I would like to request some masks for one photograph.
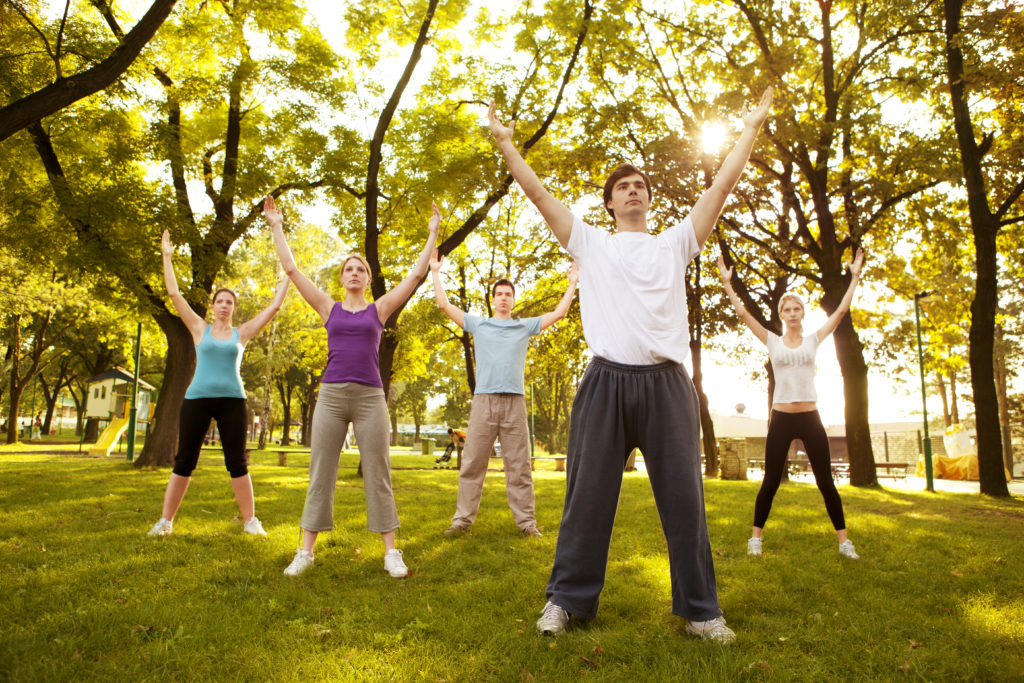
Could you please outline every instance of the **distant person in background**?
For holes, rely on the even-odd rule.
[[[762,554],[762,533],[783,475],[792,441],[798,439],[803,442],[817,485],[838,538],[840,555],[852,559],[859,559],[853,544],[848,538],[842,503],[832,477],[830,452],[827,435],[816,407],[817,396],[814,384],[815,356],[819,345],[832,333],[849,310],[864,260],[863,252],[859,249],[850,267],[850,284],[842,300],[823,326],[815,332],[805,335],[802,326],[805,311],[803,301],[795,294],[785,293],[780,300],[779,311],[785,327],[784,335],[778,336],[762,326],[745,308],[731,285],[734,269],[726,267],[722,258],[718,258],[718,267],[725,290],[739,317],[767,348],[775,380],[775,385],[765,447],[765,474],[756,499],[752,535],[748,542],[748,554],[758,556]]]
[[[196,314],[181,294],[171,260],[175,249],[165,229],[162,239],[163,272],[167,290],[176,311],[193,338],[196,349],[196,366],[180,410],[178,448],[172,473],[166,489],[161,517],[147,533],[156,537],[172,533],[174,518],[187,490],[211,421],[215,420],[221,434],[225,465],[230,474],[232,487],[242,516],[244,533],[266,537],[261,521],[255,516],[253,488],[245,454],[247,413],[245,392],[240,373],[241,357],[247,343],[257,335],[281,308],[289,286],[287,277],[281,282],[270,305],[251,320],[236,327],[231,325],[237,302],[234,291],[222,288],[214,292],[212,307],[214,322],[210,324]]]
[[[500,437],[508,503],[517,526],[524,535],[535,537],[542,536],[536,524],[525,394],[524,372],[529,339],[563,318],[571,306],[578,279],[578,271],[574,263],[567,274],[569,285],[554,310],[538,317],[519,319],[511,316],[515,303],[515,287],[508,279],[499,279],[492,287],[493,317],[487,318],[465,312],[448,301],[440,278],[441,260],[435,252],[430,264],[437,306],[458,326],[473,335],[477,373],[469,423],[466,434],[465,460],[460,467],[456,510],[451,525],[444,533],[448,536],[466,531],[474,522],[478,512],[488,461],[496,440]]]
[[[284,235],[282,213],[269,195],[265,201],[264,216],[271,230],[282,266],[308,304],[321,316],[328,336],[328,359],[321,383],[312,422],[309,486],[300,524],[301,547],[284,572],[286,576],[299,576],[314,565],[313,550],[318,534],[334,528],[333,506],[339,460],[350,422],[354,429],[363,470],[363,480],[368,530],[381,534],[385,549],[384,568],[393,578],[403,578],[409,573],[400,550],[396,548],[396,533],[399,523],[390,477],[390,420],[379,369],[379,345],[385,321],[407,301],[427,272],[428,262],[438,235],[440,217],[436,204],[432,208],[426,243],[409,275],[391,290],[372,303],[365,298],[371,275],[370,267],[362,256],[353,254],[343,260],[339,276],[346,295],[342,301],[336,301],[299,270]]]

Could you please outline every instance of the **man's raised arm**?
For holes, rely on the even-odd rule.
[[[690,215],[698,245],[702,247],[717,222],[726,201],[742,174],[754,144],[755,139],[770,110],[773,90],[770,86],[765,90],[758,105],[743,116],[744,131],[733,149],[723,162],[711,187],[703,193],[692,209]]]
[[[490,130],[512,176],[529,199],[538,209],[556,238],[563,247],[567,247],[573,223],[573,216],[570,210],[550,194],[516,148],[512,140],[515,122],[508,126],[499,121],[496,114],[496,106],[493,99],[490,104],[488,115]]]
[[[567,279],[569,283],[565,292],[554,310],[541,316],[541,323],[540,327],[541,331],[545,330],[556,322],[562,319],[567,313],[571,305],[577,285],[579,276],[578,266],[573,262],[567,275]]]

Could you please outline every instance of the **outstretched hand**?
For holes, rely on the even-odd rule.
[[[733,267],[726,267],[723,257],[719,256],[717,261],[717,265],[719,270],[720,276],[724,284],[729,284],[733,273]]]
[[[489,127],[497,143],[511,140],[513,135],[516,121],[513,119],[510,125],[506,126],[497,118],[495,101],[491,99],[489,107],[488,116]]]
[[[862,249],[858,249],[854,259],[849,266],[851,274],[859,278],[862,268],[864,260],[864,254]]]
[[[771,105],[773,98],[773,89],[770,85],[764,92],[759,103],[745,114],[742,118],[743,123],[745,127],[758,129],[762,125],[770,111]]]
[[[265,198],[264,207],[264,216],[267,223],[271,228],[281,227],[283,224],[283,212],[277,208],[273,196],[269,195]]]
[[[428,224],[429,231],[435,238],[438,236],[440,223],[440,217],[439,210],[435,202],[432,202],[432,214]]]
[[[569,270],[566,276],[570,283],[578,283],[579,277],[579,272],[578,265],[574,262],[572,262]]]
[[[429,263],[430,270],[434,272],[439,272],[443,261],[443,256],[438,256],[438,250],[434,248]]]
[[[174,247],[170,239],[169,231],[165,229],[162,235],[162,254],[165,256],[169,256],[173,255],[174,251]]]

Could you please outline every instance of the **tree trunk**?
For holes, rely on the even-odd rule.
[[[841,321],[834,334],[834,341],[837,357],[843,378],[844,389],[846,438],[850,465],[850,483],[857,486],[877,485],[877,477],[872,448],[868,415],[868,383],[867,366],[863,358],[863,346],[848,314]]]
[[[956,386],[956,374],[955,370],[951,368],[949,372],[950,400],[951,404],[951,414],[952,424],[959,424],[960,422],[958,407]]]
[[[690,341],[690,347],[691,361],[693,369],[693,383],[698,398],[699,418],[702,442],[705,459],[705,476],[714,477],[718,476],[719,461],[713,421],[711,417],[707,397],[703,390],[703,379],[701,357],[701,351],[699,341]]]
[[[998,218],[991,212],[981,164],[983,153],[976,140],[969,108],[963,54],[960,47],[962,0],[944,0],[944,28],[946,39],[946,64],[954,124],[959,150],[976,255],[976,278],[975,295],[971,305],[971,321],[969,333],[969,361],[975,406],[980,493],[1008,498],[1009,494],[1004,475],[1002,448],[993,366],[995,315],[998,303],[998,281],[997,246]]]
[[[943,409],[943,415],[944,423],[947,428],[952,425],[951,416],[949,410],[948,400],[945,381],[941,371],[937,373],[937,382],[942,401]]]
[[[1013,473],[1013,458],[1011,433],[1007,391],[1007,373],[1005,357],[1001,352],[994,355],[995,380],[999,410],[1001,432],[1003,447],[1004,464],[1008,472]],[[1003,336],[1001,326],[997,326],[996,331],[997,338],[1002,342]]]
[[[166,337],[167,347],[164,379],[158,395],[152,424],[144,445],[134,464],[136,468],[149,467],[164,467],[172,465],[177,448],[180,407],[194,371],[196,362],[194,342],[191,333],[177,316],[165,311],[153,316]]]

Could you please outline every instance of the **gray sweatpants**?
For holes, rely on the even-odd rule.
[[[340,455],[350,422],[354,428],[362,465],[367,527],[370,531],[383,533],[397,529],[399,524],[390,478],[389,441],[389,414],[382,389],[351,382],[321,384],[312,422],[309,486],[300,524],[303,530],[318,532],[334,529],[333,506]]]
[[[704,511],[703,487],[700,467],[698,403],[695,390],[683,366],[672,362],[648,366],[623,365],[595,356],[586,372],[575,397],[570,422],[565,503],[559,531],[554,564],[546,591],[549,600],[579,618],[595,618],[604,583],[610,542],[626,459],[636,446],[643,454],[668,547],[674,615],[699,622],[720,616],[713,562]]]

